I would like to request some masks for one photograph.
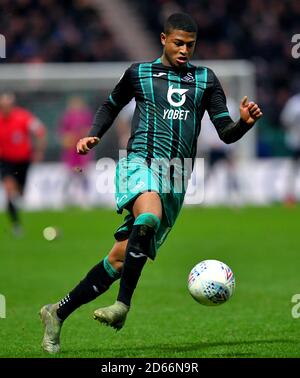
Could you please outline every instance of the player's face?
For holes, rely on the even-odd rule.
[[[0,110],[3,114],[7,114],[10,112],[14,105],[14,96],[9,94],[3,94],[1,95],[0,96]]]
[[[192,57],[194,52],[196,41],[196,32],[188,32],[181,30],[174,29],[169,34],[161,33],[161,42],[164,47],[163,52],[162,63],[168,66],[172,66],[178,68],[184,67],[187,63]]]

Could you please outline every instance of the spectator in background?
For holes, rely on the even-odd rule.
[[[15,63],[31,62],[35,63],[52,62],[74,62],[124,60],[128,58],[124,50],[113,37],[108,23],[94,1],[86,0],[67,1],[51,0],[36,1],[32,0],[13,1],[1,0],[0,24],[5,32],[7,43],[7,58],[4,62]]]
[[[285,200],[286,205],[293,205],[297,202],[296,187],[296,183],[297,175],[299,172],[300,150],[300,93],[293,96],[288,100],[284,106],[280,115],[280,119],[282,124],[286,130],[286,142],[289,149],[291,153],[292,159],[292,167],[289,178],[287,182],[288,183],[287,194]]]
[[[62,159],[68,171],[65,190],[64,191],[66,204],[78,204],[83,207],[86,207],[86,193],[88,189],[88,182],[85,170],[88,164],[92,160],[93,155],[85,155],[85,156],[77,154],[75,147],[78,140],[87,134],[93,119],[93,113],[81,96],[73,96],[69,99],[67,107],[60,120],[59,125],[59,134],[62,147]]]
[[[15,95],[11,93],[4,93],[0,95],[0,170],[1,178],[7,200],[7,211],[12,223],[12,229],[15,236],[21,236],[23,231],[21,226],[18,207],[19,207],[19,200],[23,193],[26,182],[27,173],[31,162],[37,162],[42,161],[46,144],[46,129],[40,120],[26,109],[15,106]],[[34,138],[34,144],[32,140],[32,135]]]

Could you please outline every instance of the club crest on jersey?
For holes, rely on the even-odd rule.
[[[192,74],[191,72],[188,72],[186,76],[185,76],[180,80],[187,82],[194,82],[195,80],[195,79]]]
[[[186,100],[186,96],[185,93],[190,89],[184,89],[174,88],[173,90],[173,85],[171,85],[168,90],[167,97],[167,99],[170,104],[171,105],[175,107],[179,107],[183,105],[184,104]],[[181,97],[179,101],[177,101],[177,102],[172,99],[172,95],[177,94]]]

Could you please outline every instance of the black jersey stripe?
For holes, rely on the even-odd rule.
[[[153,123],[153,157],[155,157],[155,150],[157,131],[157,121],[156,106],[154,93],[153,82],[152,63],[149,68],[150,72],[149,71],[150,77],[149,84],[149,91],[150,89],[152,103],[151,104],[151,117],[153,120],[152,119],[150,120],[151,126]],[[151,134],[150,137],[151,139]]]
[[[178,156],[179,156],[179,146],[180,140],[179,136],[180,122],[178,119],[173,119],[172,126],[173,136],[172,134],[172,139],[171,154],[170,159],[172,159]],[[174,88],[180,88],[180,76],[179,79],[179,84],[177,84],[178,82],[178,75],[173,72],[172,71],[170,76],[171,82],[171,86]],[[174,110],[178,108],[176,108],[172,106],[172,109]]]
[[[179,119],[178,137],[178,139],[180,142],[177,149],[177,154],[176,158],[177,157],[181,155],[181,152],[179,150],[182,144],[181,142],[182,140],[182,121],[183,120]],[[179,90],[181,87],[181,78],[179,74],[177,77],[178,84],[179,82],[178,87]],[[181,107],[179,107],[178,110],[181,110]]]
[[[172,157],[172,152],[173,136],[173,121],[172,117],[169,121],[170,131],[170,151],[169,155],[168,157],[170,161]],[[170,70],[168,73],[168,88],[170,87],[171,83],[171,77],[172,73]]]
[[[146,106],[147,118],[146,123],[147,145],[146,144],[147,150],[147,159],[150,159],[154,157],[154,145],[155,123],[155,116],[154,118],[155,110],[155,106],[153,90],[152,73],[152,63],[144,63],[140,65],[140,78],[143,90]]]
[[[145,104],[145,108],[142,104],[140,105],[137,101],[137,109],[139,110],[139,114],[137,132],[135,133],[135,137],[131,145],[131,149],[135,151],[139,150],[141,154],[145,157],[147,156],[148,131],[149,117],[149,105],[146,99],[146,93],[145,86],[143,81],[143,77],[144,73],[143,64],[139,64],[138,71],[138,76],[139,82],[142,92]],[[141,145],[139,136],[142,137],[143,135],[143,145]]]
[[[196,136],[197,124],[198,110],[197,102],[199,90],[199,82],[197,72],[197,68],[195,68],[195,89],[194,104],[193,123],[193,134],[192,141],[194,141]],[[196,150],[195,152],[193,151],[195,147],[194,148],[195,143],[192,143],[190,153],[191,156],[193,156],[193,153],[196,153]]]
[[[194,156],[195,158],[197,147],[197,136],[199,135],[201,126],[201,122],[199,120],[201,114],[201,117],[205,110],[202,106],[202,98],[207,86],[207,68],[196,68],[195,73],[197,89],[197,96],[195,96],[195,106],[194,121],[196,126],[195,129],[195,134],[193,140],[194,141],[192,145],[191,155],[194,160]]]

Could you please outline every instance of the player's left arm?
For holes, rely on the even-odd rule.
[[[213,84],[208,93],[208,98],[207,109],[210,116],[211,120],[215,127],[221,140],[227,144],[233,143],[237,141],[251,129],[259,118],[263,115],[258,105],[253,102],[248,102],[247,95],[243,98],[240,104],[240,119],[234,123],[230,116],[226,104],[226,97],[223,89],[219,81],[213,72],[211,70],[210,74],[212,77],[211,81]]]
[[[34,150],[33,151],[33,156],[32,160],[35,162],[39,162],[39,161],[43,160],[47,142],[47,131],[45,126],[37,117],[33,116],[31,116],[29,120],[29,129],[34,138],[33,145]]]

